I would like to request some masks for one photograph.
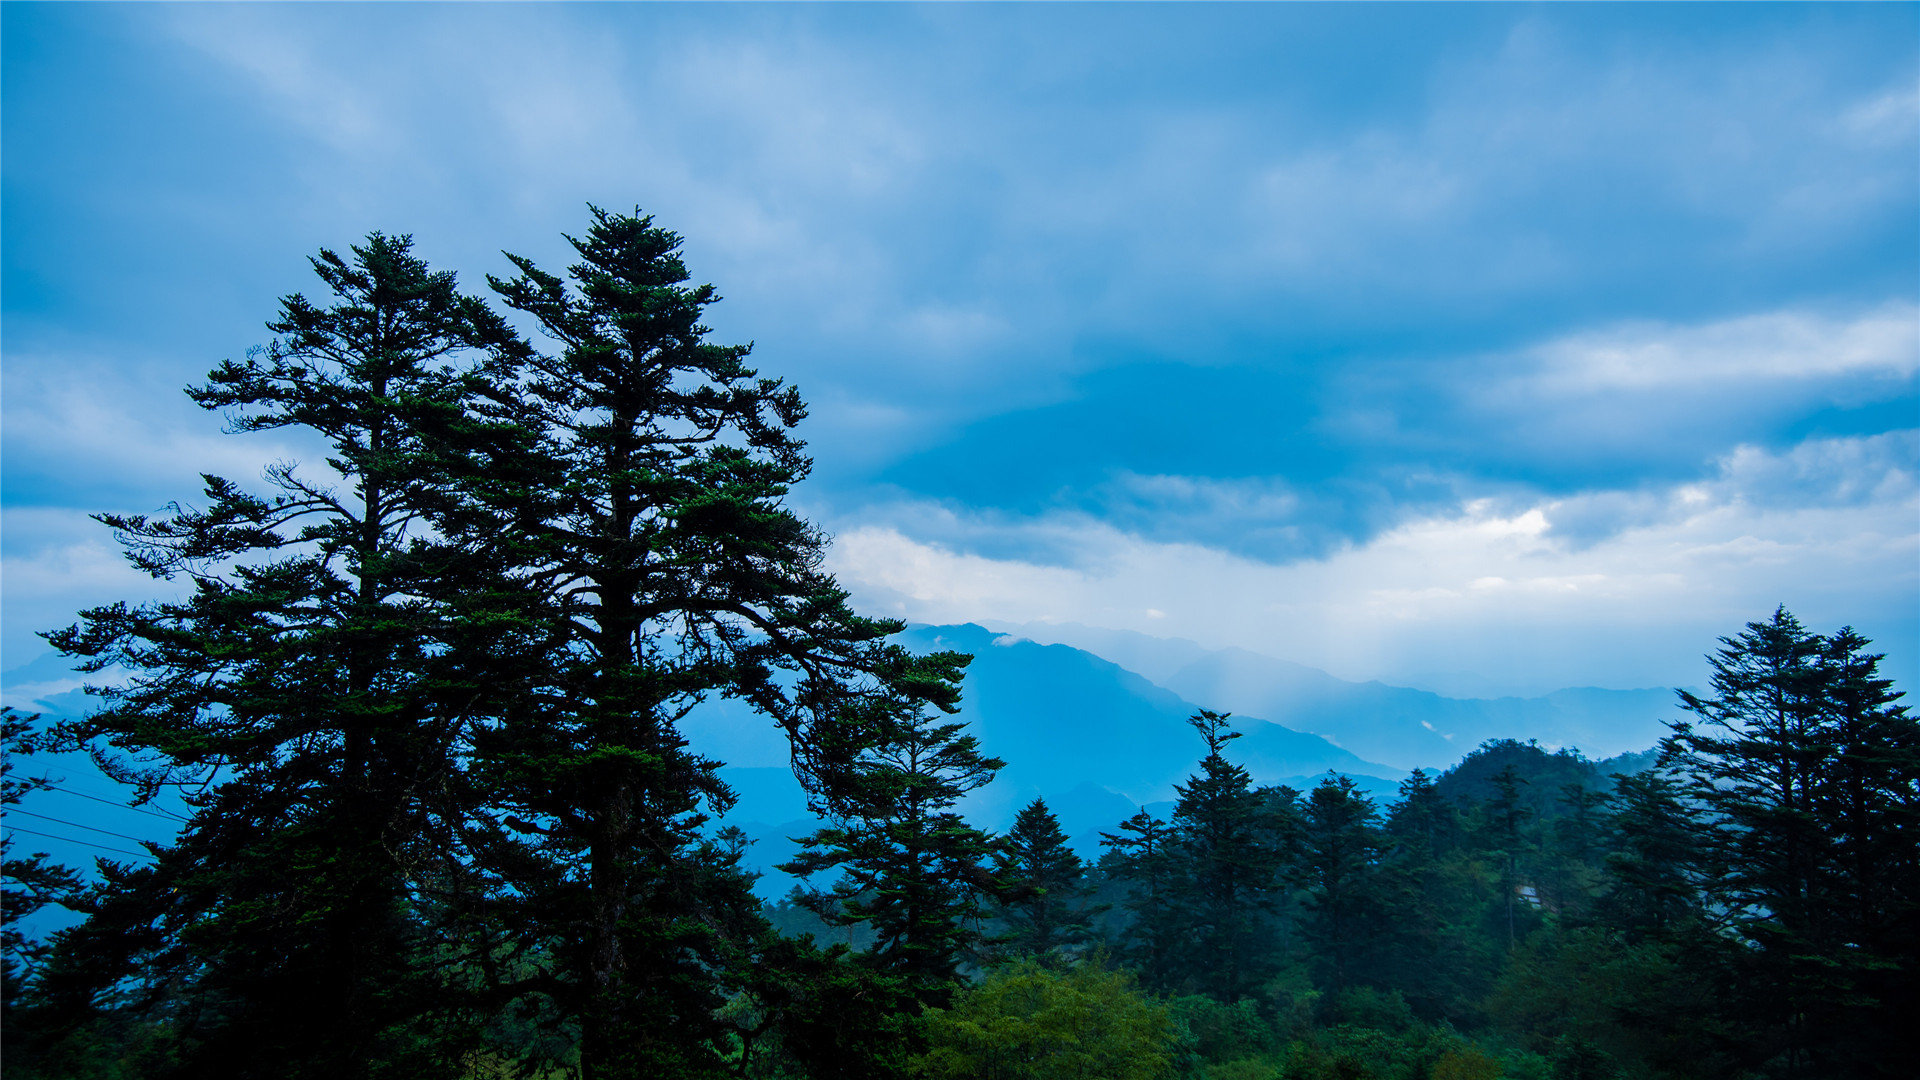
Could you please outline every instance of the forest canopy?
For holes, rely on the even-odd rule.
[[[1385,806],[1333,773],[1307,790],[1255,783],[1223,712],[1193,716],[1195,765],[1170,812],[1113,822],[1097,861],[1082,860],[1042,799],[994,837],[957,809],[1002,766],[955,717],[968,656],[903,648],[900,622],[860,615],[821,562],[828,539],[786,502],[808,473],[801,395],[701,325],[716,289],[690,281],[677,236],[644,215],[594,211],[563,273],[517,256],[482,298],[414,256],[409,238],[382,234],[311,260],[321,291],[284,298],[268,343],[187,391],[238,433],[294,427],[327,447],[322,465],[275,464],[260,487],[207,475],[199,498],[153,515],[99,515],[139,570],[182,586],[170,600],[92,608],[47,640],[102,684],[94,713],[46,727],[7,711],[7,805],[46,781],[11,773],[15,754],[81,748],[143,803],[178,792],[191,820],[140,862],[100,860],[91,878],[6,844],[5,1055],[16,1076],[448,1077],[1804,1077],[1900,1075],[1920,964],[1920,731],[1862,635],[1810,631],[1783,608],[1719,643],[1707,693],[1681,693],[1671,735],[1639,766],[1606,770],[1576,752],[1499,739],[1437,776],[1416,770]],[[788,867],[806,883],[779,905],[755,897],[719,762],[684,734],[692,710],[725,699],[780,731],[818,827]],[[55,903],[85,918],[41,942],[16,930],[21,916]]]

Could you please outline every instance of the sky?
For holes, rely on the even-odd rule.
[[[316,290],[306,257],[380,231],[413,234],[416,252],[478,292],[514,251],[557,270],[591,205],[643,210],[684,236],[688,265],[725,296],[708,317],[717,341],[753,342],[757,366],[801,387],[816,470],[792,503],[836,538],[830,565],[863,611],[926,622],[1081,624],[1244,648],[1352,677],[1471,693],[1701,684],[1714,641],[1784,605],[1817,631],[1856,626],[1910,687],[1920,660],[1920,6],[1888,5],[1355,6],[6,5],[0,8],[0,662],[8,703],[33,708],[77,683],[37,636],[89,606],[166,591],[128,569],[92,512],[143,513],[197,495],[201,472],[253,480],[267,461],[316,455],[284,434],[230,435],[179,391],[259,343],[282,295]]]

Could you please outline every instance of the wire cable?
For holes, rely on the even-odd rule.
[[[154,856],[147,852],[135,852],[77,839],[37,831],[9,824],[7,828],[13,831],[48,838],[98,849],[153,860]]]
[[[6,815],[17,814],[22,814],[40,819],[134,841],[142,844],[150,841],[146,838],[117,832],[34,812],[21,809],[15,808],[5,811]]]
[[[183,823],[191,819],[162,809],[152,810],[89,794],[51,783],[45,783],[41,789],[54,791],[117,807],[121,809],[171,821]]]

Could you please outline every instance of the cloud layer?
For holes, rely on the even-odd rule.
[[[689,264],[727,297],[708,321],[806,393],[818,471],[799,499],[841,537],[838,566],[869,603],[939,620],[1056,618],[1243,645],[1358,675],[1499,669],[1516,679],[1641,685],[1685,678],[1714,638],[1784,602],[1817,626],[1853,621],[1915,663],[1914,500],[1920,385],[1920,14],[1909,7],[1419,8],[1397,13],[1330,7],[498,7],[12,7],[6,12],[4,110],[5,667],[41,647],[30,634],[117,589],[86,511],[143,512],[194,493],[201,470],[244,476],[311,447],[226,437],[177,390],[260,340],[280,295],[313,287],[303,257],[379,229],[415,233],[421,254],[479,288],[508,248],[558,268],[588,202],[647,209],[687,237]]]

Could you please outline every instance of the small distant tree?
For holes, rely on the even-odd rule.
[[[1209,748],[1197,773],[1175,789],[1179,796],[1172,819],[1174,870],[1173,916],[1184,932],[1178,966],[1188,986],[1230,1003],[1264,980],[1275,960],[1267,919],[1273,906],[1280,854],[1263,797],[1254,790],[1248,771],[1224,757],[1224,748],[1240,734],[1227,728],[1229,715],[1200,709],[1189,721]]]
[[[1484,805],[1485,819],[1480,832],[1484,841],[1489,844],[1501,867],[1500,885],[1503,901],[1505,934],[1509,951],[1517,944],[1517,912],[1523,880],[1521,872],[1522,859],[1531,850],[1530,838],[1522,827],[1533,815],[1524,798],[1522,789],[1531,783],[1512,764],[1508,764],[1490,779],[1496,794]]]
[[[1168,823],[1142,810],[1120,825],[1118,833],[1102,833],[1101,845],[1107,849],[1099,864],[1103,875],[1120,883],[1126,898],[1119,904],[1128,921],[1120,931],[1119,956],[1138,967],[1149,986],[1168,986],[1179,931],[1171,914],[1175,865],[1169,849],[1171,835]]]
[[[996,912],[1008,929],[992,941],[998,955],[1009,958],[1032,956],[1045,962],[1059,952],[1084,944],[1091,934],[1091,916],[1084,907],[1088,891],[1084,883],[1085,865],[1067,845],[1067,836],[1042,799],[1036,799],[1019,813],[1014,824],[995,849],[994,876],[997,895]]]

